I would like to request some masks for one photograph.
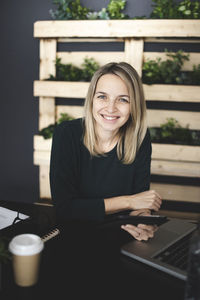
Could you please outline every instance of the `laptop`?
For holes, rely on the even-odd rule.
[[[167,222],[159,226],[159,229],[155,233],[154,238],[147,241],[140,241],[134,240],[125,244],[121,248],[121,252],[122,254],[131,258],[175,277],[182,280],[187,281],[187,267],[189,254],[190,242],[193,235],[197,229],[197,225],[195,222],[179,219],[173,219],[169,218]]]

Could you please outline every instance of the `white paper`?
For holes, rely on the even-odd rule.
[[[0,230],[13,224],[14,219],[17,217],[17,213],[19,212],[12,210],[2,207],[0,207]],[[21,219],[25,219],[29,217],[30,216],[24,215],[26,214],[19,213],[19,218]],[[19,221],[18,219],[17,222]]]

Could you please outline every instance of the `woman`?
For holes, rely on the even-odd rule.
[[[151,146],[150,136],[146,122],[146,107],[141,79],[133,67],[125,62],[119,63],[109,63],[100,68],[94,75],[90,84],[84,106],[84,118],[64,122],[56,127],[53,139],[50,169],[50,181],[52,197],[59,220],[84,220],[103,221],[106,215],[128,211],[133,214],[150,213],[151,210],[158,211],[161,205],[161,197],[157,192],[149,190],[150,180]],[[139,225],[135,226],[126,224],[121,228],[139,240],[146,240],[154,235],[155,226]]]

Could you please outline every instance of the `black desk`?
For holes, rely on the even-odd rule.
[[[53,239],[46,242],[42,256],[39,281],[35,286],[28,288],[21,288],[15,285],[13,278],[11,262],[2,266],[2,286],[0,292],[0,300],[18,299],[22,300],[43,299],[78,299],[116,299],[120,298],[124,300],[132,298],[135,300],[151,299],[158,300],[183,300],[185,286],[184,282],[177,280],[158,271],[153,270],[149,267],[145,266],[119,254],[118,250],[115,243],[117,238],[121,239],[117,233],[116,239],[111,242],[110,237],[101,233],[99,236],[87,226],[79,228],[80,224],[73,229],[66,228],[62,229],[61,234]],[[12,228],[0,232],[10,238],[19,233],[30,232],[39,234],[56,225],[54,210],[52,206],[45,206],[23,203],[13,203],[0,201],[0,205],[12,209],[17,210],[31,216],[34,220],[34,225],[24,227]]]

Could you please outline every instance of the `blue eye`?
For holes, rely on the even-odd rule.
[[[106,96],[104,95],[100,95],[96,98],[104,100],[106,99]]]
[[[119,102],[125,103],[129,103],[129,100],[126,98],[119,98]]]

